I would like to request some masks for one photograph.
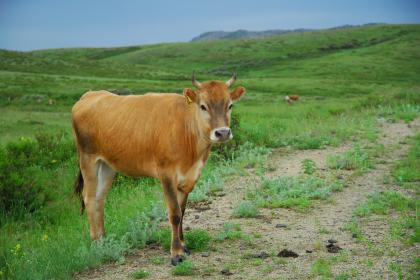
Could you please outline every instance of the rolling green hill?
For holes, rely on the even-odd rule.
[[[417,49],[420,45],[420,25],[376,25],[366,27],[288,34],[262,39],[229,40],[202,42],[162,44],[114,48],[99,48],[55,49],[25,52],[0,51],[0,99],[2,104],[22,99],[26,95],[42,95],[69,103],[74,102],[81,93],[89,89],[114,89],[123,88],[136,93],[143,93],[149,91],[172,91],[179,92],[188,85],[191,71],[196,69],[200,80],[213,79],[226,79],[233,71],[237,71],[240,78],[239,82],[248,88],[249,92],[284,94],[295,92],[308,96],[332,96],[353,95],[371,93],[373,84],[380,86],[385,85],[408,86],[417,85],[420,72],[420,53]]]
[[[246,87],[248,92],[238,108],[238,112],[247,108],[248,113],[244,118],[247,123],[252,123],[256,116],[250,113],[249,106],[256,111],[260,110],[260,106],[282,104],[283,96],[289,94],[299,94],[307,100],[321,98],[365,97],[373,94],[386,96],[392,93],[418,92],[420,87],[419,77],[420,73],[420,25],[374,25],[345,29],[336,29],[299,33],[294,33],[258,39],[221,40],[203,42],[177,43],[111,48],[82,48],[52,49],[27,52],[19,52],[0,50],[0,105],[12,108],[34,110],[68,112],[71,105],[87,90],[104,89],[124,93],[167,92],[181,92],[186,87],[191,87],[190,78],[191,72],[195,69],[199,80],[216,79],[227,79],[233,71],[237,71],[239,78],[238,83]],[[7,124],[0,131],[11,133],[7,138],[14,137]],[[275,109],[272,114],[274,118],[282,113]],[[23,126],[32,131],[30,123]],[[57,130],[56,122],[51,130]],[[7,111],[4,116],[14,115]],[[64,122],[64,127],[68,127],[68,121]]]

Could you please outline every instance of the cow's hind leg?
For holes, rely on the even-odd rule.
[[[181,209],[178,203],[177,194],[177,187],[170,178],[164,178],[161,180],[163,189],[168,210],[168,215],[169,221],[172,227],[171,255],[171,261],[172,265],[176,265],[184,259],[183,255],[184,249],[180,239],[180,225],[182,216]]]
[[[97,205],[96,200],[96,191],[98,179],[97,176],[98,166],[94,157],[87,155],[80,155],[80,167],[83,178],[84,179],[83,198],[85,205],[89,223],[90,229],[90,238],[93,240],[99,239],[100,236],[96,221],[97,219],[96,209]]]
[[[106,195],[112,183],[115,173],[106,163],[100,160],[98,161],[95,157],[85,155],[80,158],[80,164],[81,170],[84,180],[83,198],[85,203],[90,227],[90,236],[92,240],[97,240],[105,233],[104,226],[104,206]]]
[[[116,173],[115,171],[108,166],[104,161],[100,160],[97,164],[98,164],[97,177],[98,179],[96,191],[96,215],[97,219],[96,223],[97,225],[98,235],[101,236],[105,234],[104,223],[104,206],[107,194],[111,186]]]

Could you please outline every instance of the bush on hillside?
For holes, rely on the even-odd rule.
[[[73,142],[67,137],[63,135],[56,135],[38,134],[35,139],[21,137],[18,141],[11,142],[4,147],[0,147],[0,212],[12,214],[17,212],[22,213],[33,212],[43,206],[50,198],[51,190],[47,187],[51,186],[52,177],[55,176],[53,170],[58,168],[61,163],[66,161],[75,155]]]

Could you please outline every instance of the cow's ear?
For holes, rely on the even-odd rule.
[[[192,103],[193,102],[197,102],[197,93],[193,90],[189,88],[185,88],[183,92],[183,96],[184,95],[186,99],[188,104]]]
[[[234,90],[230,92],[231,100],[234,101],[238,101],[242,96],[245,92],[245,88],[240,86],[240,87],[235,88]]]

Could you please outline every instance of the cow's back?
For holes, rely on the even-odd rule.
[[[76,136],[79,152],[101,158],[109,163],[115,169],[128,175],[137,176],[148,176],[157,177],[156,171],[159,166],[179,161],[179,157],[184,145],[182,136],[188,112],[184,98],[177,94],[155,94],[120,96],[105,91],[91,92],[84,94],[74,106],[72,110],[73,129]]]

